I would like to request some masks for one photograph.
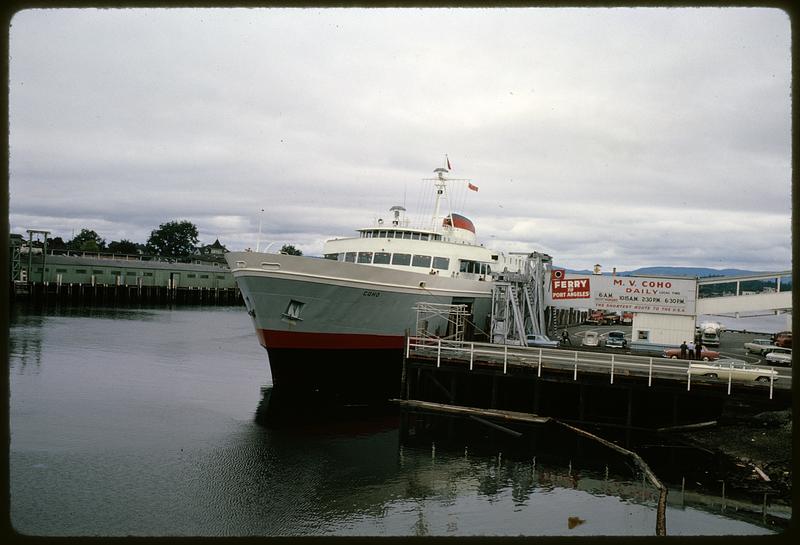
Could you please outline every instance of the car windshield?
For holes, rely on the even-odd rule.
[[[625,335],[621,332],[609,332],[608,334],[609,338],[623,338],[624,336]]]

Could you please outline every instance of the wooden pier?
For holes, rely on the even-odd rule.
[[[488,410],[499,410],[560,419],[564,421],[633,429],[656,429],[687,425],[716,420],[727,403],[732,401],[763,405],[765,410],[785,408],[791,406],[791,376],[779,373],[774,379],[762,382],[739,382],[722,373],[715,379],[695,375],[690,372],[692,362],[594,351],[534,348],[486,343],[449,341],[429,338],[409,337],[406,344],[401,391],[404,400]]]
[[[72,283],[40,283],[14,282],[10,288],[10,300],[27,301],[36,304],[53,303],[91,306],[95,305],[124,306],[141,304],[156,305],[238,305],[243,303],[240,291],[236,288],[175,287],[139,285],[115,285]]]

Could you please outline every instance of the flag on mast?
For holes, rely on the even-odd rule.
[[[478,187],[476,185],[472,185],[474,184],[468,182],[468,189],[469,189],[473,191],[478,191]]]
[[[449,158],[446,153],[446,159],[447,167],[448,171],[451,170],[451,165],[449,159]]]

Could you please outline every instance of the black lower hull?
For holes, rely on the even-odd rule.
[[[401,349],[322,349],[275,348],[267,349],[274,386],[284,391],[290,390],[300,395],[307,395],[322,399],[337,400],[344,402],[363,401],[367,402],[378,401],[399,397],[400,392],[403,354]]]

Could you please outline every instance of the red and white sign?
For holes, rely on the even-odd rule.
[[[564,270],[558,269],[551,270],[551,292],[553,300],[580,299],[587,299],[591,297],[590,282],[588,277],[569,279],[565,278]]]

